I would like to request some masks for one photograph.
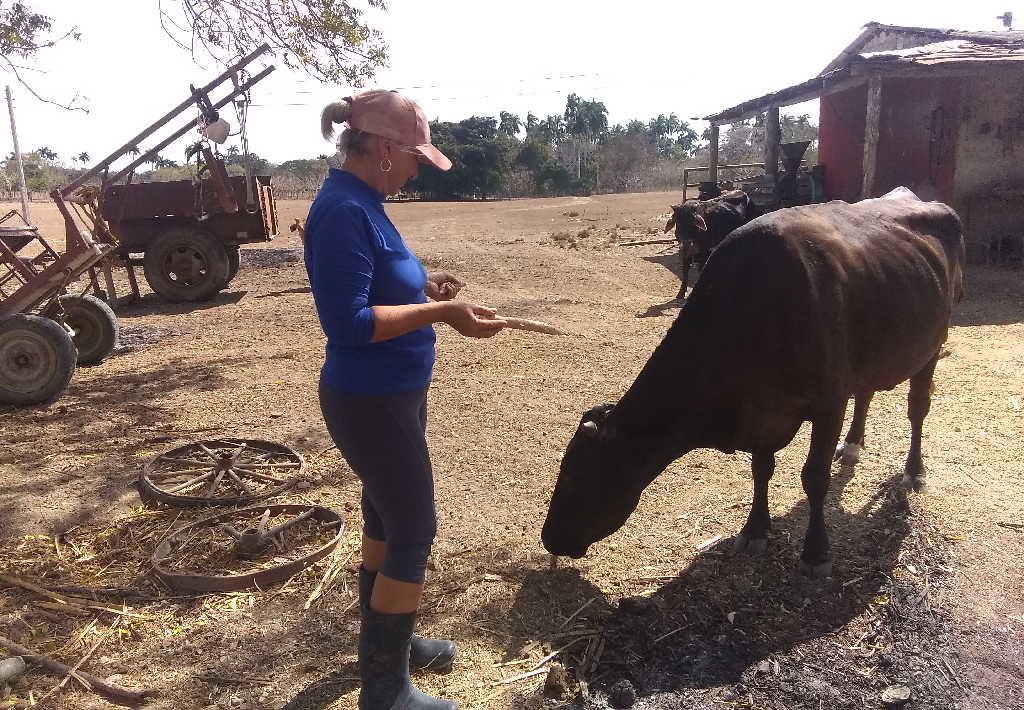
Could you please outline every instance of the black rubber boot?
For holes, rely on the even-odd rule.
[[[428,696],[412,686],[409,671],[410,648],[416,617],[415,612],[406,614],[383,614],[364,606],[362,610],[362,621],[359,640],[359,666],[362,685],[358,702],[358,710],[458,710],[458,706],[453,702]]]
[[[453,662],[457,650],[456,645],[452,640],[428,639],[419,637],[413,634],[411,644],[409,667],[412,672],[423,670],[441,674],[449,673],[452,669]],[[359,595],[361,608],[369,608],[370,598],[376,574],[369,572],[360,565],[359,574]]]

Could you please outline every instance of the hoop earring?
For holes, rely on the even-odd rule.
[[[386,158],[380,161],[379,168],[381,172],[386,173],[390,172],[392,169],[392,160]]]

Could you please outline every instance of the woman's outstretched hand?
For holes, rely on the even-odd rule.
[[[444,321],[461,334],[468,337],[485,338],[494,336],[505,327],[505,321],[496,317],[496,311],[490,308],[462,302],[451,302],[448,307]]]
[[[465,284],[465,283],[449,272],[445,271],[439,271],[435,272],[428,272],[425,288],[425,292],[428,297],[435,301],[446,301],[454,298]]]

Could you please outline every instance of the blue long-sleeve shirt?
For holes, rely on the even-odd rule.
[[[375,322],[371,306],[422,303],[427,301],[425,293],[426,273],[416,256],[409,249],[383,209],[384,197],[354,175],[343,170],[331,169],[311,208],[305,225],[304,246],[305,263],[321,325],[327,337],[325,362],[321,372],[321,379],[338,390],[359,394],[386,394],[404,392],[424,387],[430,382],[435,355],[435,333],[430,325],[389,340],[371,344]]]

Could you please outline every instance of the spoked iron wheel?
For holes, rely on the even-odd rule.
[[[171,449],[159,455],[145,465],[138,482],[140,495],[145,503],[160,502],[175,506],[240,505],[279,494],[295,485],[304,471],[304,461],[300,455],[283,444],[263,440],[224,438],[193,443]]]
[[[178,591],[232,591],[254,586],[263,589],[272,584],[288,579],[333,551],[343,537],[344,519],[329,508],[307,505],[282,504],[253,507],[219,513],[178,530],[159,544],[152,557],[153,569],[156,575]]]

